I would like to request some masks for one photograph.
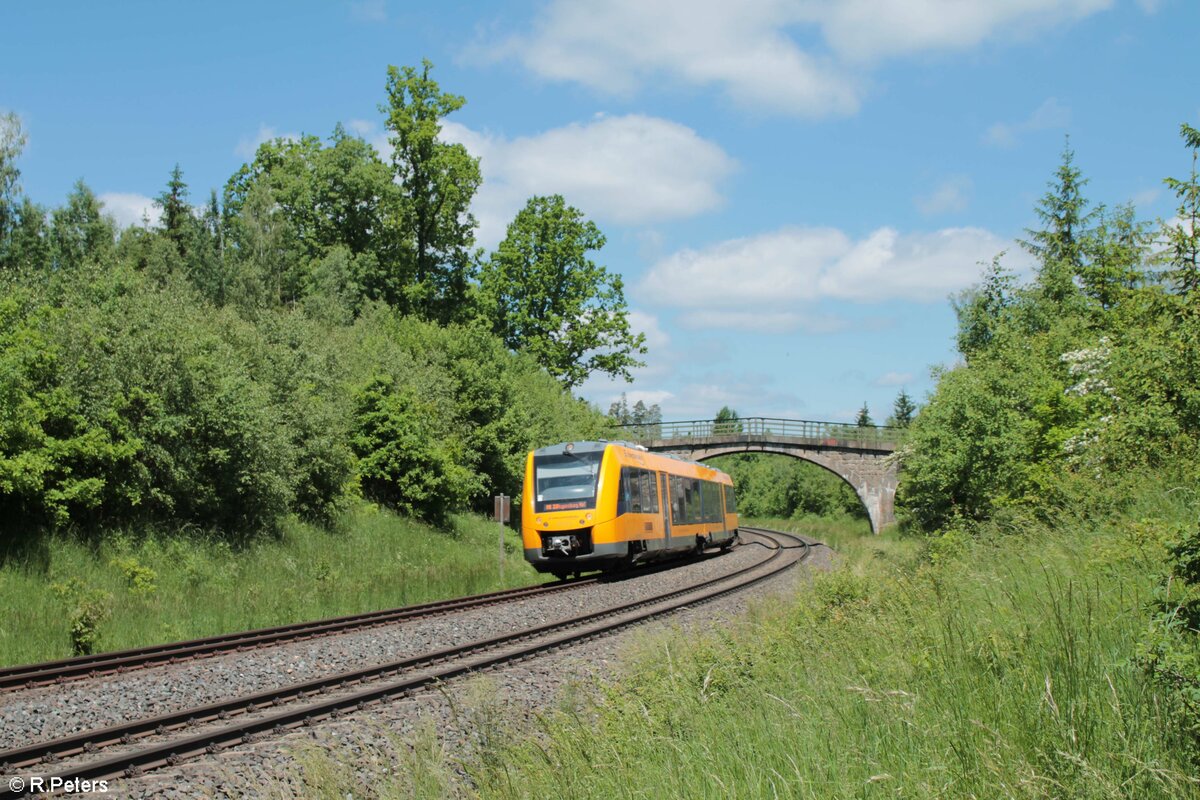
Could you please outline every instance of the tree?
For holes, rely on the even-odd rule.
[[[17,199],[21,192],[19,181],[20,171],[16,163],[28,139],[22,129],[19,117],[13,111],[0,116],[0,257],[4,253],[10,233],[16,226],[18,214]]]
[[[1074,154],[1067,141],[1062,154],[1062,161],[1035,212],[1045,226],[1040,230],[1027,230],[1031,240],[1021,242],[1023,246],[1041,261],[1036,281],[1043,294],[1054,303],[1061,304],[1078,293],[1074,280],[1081,272],[1084,259],[1084,241],[1087,227],[1094,214],[1087,212],[1088,201],[1082,196],[1082,189],[1088,182],[1073,164]]]
[[[662,414],[660,406],[656,403],[647,406],[643,400],[638,400],[631,409],[624,391],[618,400],[611,404],[608,413],[608,417],[614,425],[625,426],[635,426],[634,433],[638,438],[657,438],[661,432]]]
[[[188,200],[188,189],[178,162],[172,170],[166,188],[158,196],[153,203],[161,209],[161,221],[163,232],[168,239],[174,243],[180,256],[186,256],[190,248],[195,225],[195,218]]]
[[[92,191],[83,181],[79,179],[69,195],[65,207],[53,210],[50,234],[53,263],[56,268],[62,270],[73,270],[85,263],[96,263],[104,260],[113,250],[115,231],[113,223],[101,214],[101,204]]]
[[[907,393],[902,387],[894,402],[893,413],[887,424],[897,427],[908,427],[916,413],[916,407]]]
[[[958,321],[957,347],[969,362],[973,356],[986,350],[991,344],[1006,311],[1014,303],[1015,276],[1004,268],[1001,262],[1004,253],[995,256],[980,284],[961,293],[952,302]]]
[[[1134,207],[1130,204],[1119,206],[1112,213],[1102,207],[1096,213],[1097,224],[1087,235],[1084,246],[1087,257],[1080,268],[1079,275],[1083,292],[1101,314],[1115,307],[1124,295],[1141,284],[1144,277],[1143,264],[1148,251],[1150,236],[1147,224],[1136,220]]]
[[[1167,234],[1169,249],[1167,255],[1170,266],[1168,276],[1177,292],[1186,297],[1196,296],[1196,289],[1200,287],[1200,178],[1197,171],[1197,159],[1200,152],[1200,131],[1186,124],[1181,124],[1181,134],[1186,144],[1192,151],[1192,169],[1187,180],[1168,178],[1164,181],[1176,194],[1180,202],[1177,212],[1178,222],[1168,227]]]
[[[470,251],[474,243],[475,221],[467,209],[481,181],[478,159],[471,157],[464,145],[440,141],[441,119],[465,105],[464,97],[441,92],[437,83],[428,76],[434,65],[424,59],[420,73],[414,68],[389,66],[387,82],[388,104],[379,108],[386,115],[394,174],[403,194],[397,224],[403,243],[400,262],[402,294],[398,302],[402,310],[442,322],[464,317],[467,310],[467,294],[473,268]]]
[[[739,415],[736,411],[728,406],[723,406],[717,413],[714,419],[714,432],[717,434],[724,434],[737,433],[741,432],[742,428]]]
[[[495,332],[513,349],[527,351],[567,388],[577,386],[595,371],[630,379],[629,369],[643,365],[635,356],[645,353],[644,335],[631,332],[621,279],[587,258],[587,252],[601,249],[606,241],[600,230],[577,209],[567,205],[561,195],[531,198],[508,227],[507,235],[485,265],[481,277],[481,300]]]
[[[856,418],[856,426],[861,428],[874,426],[874,423],[869,412],[868,404],[864,401],[862,408],[859,411]]]

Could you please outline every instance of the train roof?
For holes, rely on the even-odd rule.
[[[602,451],[609,446],[618,446],[633,450],[647,453],[656,457],[671,459],[682,463],[696,465],[719,472],[724,472],[715,467],[671,453],[663,453],[650,451],[642,445],[626,441],[591,440],[593,441],[584,441],[564,442],[536,449],[532,452],[534,456],[551,455],[561,455],[568,443],[572,445],[574,453],[586,453]]]

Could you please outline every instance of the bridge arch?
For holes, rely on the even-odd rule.
[[[853,489],[867,513],[872,531],[877,534],[884,528],[895,523],[894,501],[898,483],[898,474],[893,460],[874,458],[852,453],[807,451],[795,447],[768,445],[752,448],[726,445],[687,452],[687,457],[700,461],[727,455],[746,453],[763,453],[787,456],[812,463],[834,474]]]
[[[756,417],[745,417],[735,420],[699,420],[618,426],[619,430],[651,451],[675,454],[698,461],[729,454],[761,452],[785,455],[814,463],[837,475],[853,488],[867,512],[873,532],[877,533],[895,522],[894,500],[898,483],[899,463],[895,446],[902,432],[886,426],[854,426],[838,423]]]

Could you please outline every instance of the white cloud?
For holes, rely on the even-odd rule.
[[[686,308],[699,323],[756,330],[839,329],[839,318],[813,312],[817,303],[828,300],[873,303],[896,300],[932,303],[979,281],[980,265],[1010,246],[1008,242],[982,228],[948,228],[929,233],[902,233],[885,226],[856,241],[840,230],[829,228],[788,228],[757,236],[726,241],[701,250],[683,249],[654,264],[639,286],[639,293],[663,305]],[[1008,263],[1024,258],[1015,252]]]
[[[1040,131],[1066,128],[1070,121],[1070,109],[1062,104],[1055,98],[1051,97],[1046,100],[1025,119],[1016,123],[996,123],[989,128],[984,137],[986,143],[1001,147],[1012,147],[1021,135]]]
[[[889,371],[875,379],[874,385],[878,387],[887,387],[904,386],[912,382],[914,375],[908,372]]]
[[[956,175],[946,179],[936,186],[931,192],[917,197],[914,202],[918,210],[926,216],[963,212],[969,205],[973,184],[969,177],[962,175]]]
[[[109,192],[98,195],[98,199],[103,205],[103,211],[112,216],[122,228],[137,225],[143,225],[147,219],[152,226],[158,224],[162,210],[155,205],[153,199],[140,194],[128,193]]]
[[[837,52],[849,60],[868,62],[888,57],[931,51],[966,50],[994,37],[1026,37],[1052,26],[1075,21],[1111,7],[1114,0],[976,0],[970,3],[959,0],[830,0],[808,4],[802,1],[797,4],[817,8],[826,41]]]
[[[881,59],[930,51],[960,51],[997,37],[1027,36],[1050,26],[1073,21],[1110,7],[1113,0],[997,0],[970,2],[959,0],[744,0],[735,4],[720,0],[604,0],[588,3],[552,0],[534,21],[530,32],[478,51],[485,58],[514,58],[543,79],[578,82],[605,93],[630,94],[644,85],[673,81],[693,86],[716,87],[738,103],[777,112],[809,116],[848,114],[859,109],[871,69]]]
[[[652,353],[666,349],[670,344],[670,337],[662,328],[657,317],[651,314],[635,309],[631,309],[628,313],[628,320],[634,333],[641,333],[645,335],[645,341],[648,352]]]
[[[385,0],[361,0],[357,2],[351,2],[349,6],[351,18],[357,21],[377,23],[386,22],[388,18]]]
[[[1138,191],[1132,196],[1131,201],[1136,208],[1142,211],[1145,207],[1154,205],[1161,195],[1161,190],[1155,187],[1151,187]]]
[[[462,144],[480,160],[484,180],[471,209],[479,222],[478,240],[485,248],[498,244],[514,215],[531,195],[561,194],[590,218],[625,225],[640,225],[692,216],[718,207],[723,202],[718,184],[736,168],[736,162],[714,143],[699,136],[693,129],[667,120],[639,115],[600,117],[587,123],[575,123],[531,136],[512,139],[473,130],[455,122],[444,122],[442,139]]]
[[[280,133],[274,128],[261,123],[255,135],[242,138],[234,149],[234,153],[248,161],[254,158],[258,148],[263,143],[279,138],[291,141],[299,140],[300,136],[296,133]]]

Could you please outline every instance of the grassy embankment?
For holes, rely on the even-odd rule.
[[[1174,525],[1194,525],[1198,503],[1195,491],[1141,485],[1128,495],[1137,498],[1124,513],[1094,520],[1066,512],[1051,524],[1013,518],[1006,524],[992,523],[973,539],[959,533],[930,541],[892,536],[853,539],[832,535],[844,557],[844,568],[820,577],[791,604],[756,606],[740,625],[700,639],[681,633],[655,640],[599,703],[579,713],[552,713],[535,735],[501,747],[470,767],[484,797],[932,797],[1200,797],[1200,788],[1167,719],[1166,698],[1147,681],[1135,660],[1139,639],[1146,629],[1160,536]]]
[[[297,522],[287,523],[278,538],[257,540],[240,547],[202,536],[112,534],[96,544],[65,536],[52,538],[36,551],[0,562],[0,665],[23,663],[72,656],[72,626],[91,625],[97,652],[404,605],[537,582],[537,575],[523,560],[517,533],[508,530],[503,582],[498,573],[497,524],[476,516],[457,515],[451,532],[438,531],[405,518],[365,506],[345,516],[333,532]]]

